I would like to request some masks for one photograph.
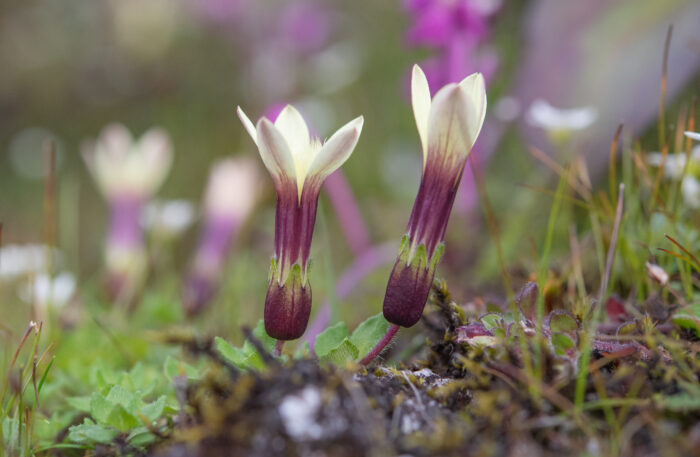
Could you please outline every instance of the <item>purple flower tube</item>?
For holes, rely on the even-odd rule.
[[[218,163],[212,168],[205,196],[205,210],[203,226],[195,256],[183,290],[185,311],[190,315],[196,314],[205,308],[218,292],[222,272],[228,259],[231,247],[243,222],[248,218],[258,197],[258,170],[251,160],[229,158]]]
[[[486,96],[483,76],[476,72],[457,84],[449,84],[440,89],[431,101],[427,79],[418,65],[413,67],[412,86],[412,103],[423,152],[423,167],[420,185],[405,235],[402,240],[398,256],[388,282],[383,307],[383,315],[390,323],[406,327],[413,326],[420,318],[430,290],[437,265],[444,249],[443,240],[452,207],[468,156],[482,127],[486,108]]]

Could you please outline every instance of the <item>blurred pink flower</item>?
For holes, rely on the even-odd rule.
[[[431,87],[441,87],[449,83],[458,81],[475,72],[481,72],[488,81],[498,67],[498,57],[491,50],[483,49],[482,45],[489,36],[489,18],[500,8],[501,0],[405,0],[404,5],[407,12],[412,16],[413,22],[407,33],[407,41],[410,46],[425,46],[434,50],[436,55],[421,63]]]
[[[470,37],[478,40],[484,38],[488,34],[487,18],[480,9],[476,8],[473,1],[467,0],[407,0],[404,7],[413,17],[414,23],[407,35],[409,43],[413,45],[442,46],[448,46],[453,39],[463,37]]]
[[[326,45],[329,39],[332,27],[331,17],[328,11],[317,2],[311,1],[295,1],[287,4],[280,14],[278,21],[279,38],[290,44],[299,52],[311,52],[318,51]]]

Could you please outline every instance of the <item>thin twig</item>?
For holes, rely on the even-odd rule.
[[[665,145],[665,110],[667,86],[668,60],[673,29],[673,25],[670,25],[668,29],[664,46],[664,50],[662,64],[662,71],[660,87],[660,99],[658,124],[659,136],[659,146],[661,150]]]

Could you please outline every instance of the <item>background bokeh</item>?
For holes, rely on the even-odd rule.
[[[209,168],[215,160],[229,155],[257,157],[257,153],[235,114],[237,104],[255,118],[283,103],[294,103],[322,138],[355,116],[365,115],[365,125],[357,149],[343,169],[356,196],[373,242],[400,241],[419,181],[420,151],[408,97],[408,76],[411,65],[418,61],[428,70],[433,88],[477,70],[485,73],[490,107],[487,122],[475,151],[501,231],[505,260],[525,277],[534,263],[530,243],[541,243],[552,198],[521,186],[553,187],[557,179],[527,152],[534,145],[564,164],[578,154],[586,158],[594,179],[606,168],[609,143],[620,121],[625,123],[624,142],[643,137],[646,150],[654,150],[664,42],[669,25],[674,25],[668,68],[668,120],[696,93],[700,82],[700,4],[692,0],[640,0],[565,2],[558,0],[384,1],[310,0],[4,0],[0,5],[0,214],[3,244],[43,243],[45,234],[43,205],[46,162],[44,142],[52,138],[57,146],[57,223],[61,268],[75,273],[80,287],[96,286],[101,267],[107,209],[80,156],[80,144],[113,121],[125,124],[136,136],[155,125],[170,133],[175,153],[174,166],[158,198],[201,201]],[[261,315],[272,243],[275,194],[266,173],[262,200],[237,240],[223,290],[201,324],[206,331],[225,332],[240,322],[253,322]],[[468,170],[447,235],[449,249],[439,274],[449,279],[459,300],[466,300],[474,290],[503,295],[494,253]],[[334,280],[353,259],[330,204],[323,196],[312,254],[315,260],[312,272],[316,305],[333,290]],[[181,236],[164,244],[150,243],[155,261],[148,282],[166,291],[160,297],[179,308],[179,283],[195,245],[196,223]],[[584,130],[557,135],[527,121],[528,106],[538,98],[560,108],[593,107],[596,121]],[[372,274],[341,311],[350,323],[379,311],[389,265]],[[25,321],[31,312],[17,294],[18,280],[3,280],[2,313],[12,320]],[[444,11],[457,3],[469,4],[468,21],[451,16]]]

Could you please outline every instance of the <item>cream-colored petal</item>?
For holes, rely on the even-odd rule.
[[[279,114],[274,124],[277,129],[285,139],[292,155],[296,161],[299,157],[306,161],[307,157],[300,157],[310,153],[310,140],[309,131],[305,121],[299,112],[292,105],[286,105]]]
[[[238,116],[242,123],[244,127],[257,146],[258,142],[257,132],[255,126],[242,109],[238,105],[237,110]]]
[[[98,187],[103,194],[107,192],[105,179],[109,179],[109,175],[105,170],[106,168],[114,170],[109,161],[105,165],[104,152],[99,154],[97,151],[98,145],[97,141],[90,140],[86,140],[81,145],[81,154],[89,171],[96,183]],[[99,156],[103,156],[101,160]]]
[[[108,155],[111,160],[120,161],[130,152],[133,144],[133,138],[129,130],[121,124],[114,123],[107,126],[102,130],[98,139],[102,150]]]
[[[231,220],[237,223],[244,221],[252,210],[259,196],[261,178],[258,164],[248,156],[244,158],[226,158],[216,163],[211,170],[207,185],[204,202],[207,214],[224,220]]]
[[[94,148],[92,152],[92,167],[93,175],[97,183],[104,195],[110,195],[128,186],[128,175],[125,165],[131,155],[129,150],[123,153],[110,152],[110,149],[106,147],[103,141],[98,140],[92,145]]]
[[[485,81],[482,73],[475,73],[465,78],[459,83],[459,87],[464,91],[470,103],[470,114],[468,118],[468,131],[473,139],[472,146],[479,134],[483,125],[485,117],[487,105],[487,98],[485,88]]]
[[[428,144],[428,161],[434,155],[439,155],[445,157],[440,161],[459,162],[465,160],[471,149],[475,138],[470,135],[469,126],[476,123],[476,121],[470,121],[468,117],[473,115],[469,100],[465,92],[457,84],[448,84],[439,91],[433,99],[430,116]],[[424,169],[426,164],[424,161]]]
[[[324,179],[334,171],[338,169],[351,155],[359,139],[363,125],[364,119],[362,115],[347,123],[332,135],[330,139],[326,141],[309,167],[307,176],[315,176]]]
[[[417,128],[420,138],[425,161],[425,154],[427,153],[428,139],[428,130],[431,102],[430,92],[427,79],[421,68],[416,63],[413,67],[411,86],[412,105]]]
[[[136,146],[135,156],[132,163],[139,169],[133,170],[134,176],[140,173],[144,191],[152,194],[160,187],[169,173],[171,167],[173,156],[172,145],[169,137],[165,130],[158,128],[152,128],[143,134]]]
[[[265,118],[258,120],[257,129],[258,146],[260,155],[266,167],[272,176],[273,180],[278,183],[280,177],[285,175],[294,181],[296,178],[295,165],[289,148],[284,138],[273,123]]]

